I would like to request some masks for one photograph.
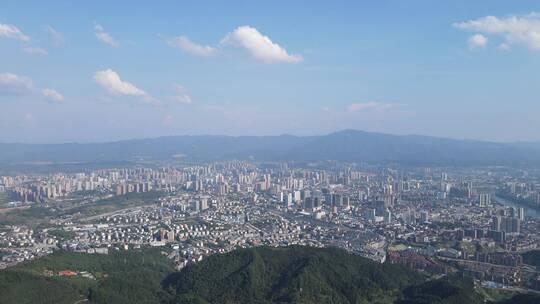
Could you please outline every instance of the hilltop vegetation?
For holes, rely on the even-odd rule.
[[[454,303],[459,304],[463,303],[474,304],[484,303],[484,297],[475,291],[473,280],[469,278],[450,277],[426,282],[419,285],[409,287],[404,290],[404,299],[397,302],[400,304],[449,304]]]
[[[172,263],[156,248],[117,252],[106,255],[59,252],[35,261],[24,263],[12,268],[0,271],[0,303],[75,303],[80,300],[92,303],[161,303],[165,304],[182,303],[342,303],[389,303],[406,304],[419,303],[454,304],[467,304],[485,303],[485,296],[476,290],[472,280],[456,277],[429,280],[421,274],[397,265],[379,264],[336,248],[325,249],[295,246],[283,248],[263,247],[237,250],[231,253],[214,255],[179,272],[174,271]],[[539,303],[540,297],[536,295],[519,295],[499,303],[507,304],[520,303]],[[59,271],[71,270],[78,275],[59,276]]]
[[[398,266],[374,263],[361,257],[349,254],[342,250],[334,249],[321,249],[306,247],[272,248],[263,247],[251,249],[240,250],[227,254],[210,257],[203,263],[190,267],[173,278],[168,278],[174,282],[170,284],[176,287],[176,302],[186,303],[193,299],[204,302],[217,303],[277,303],[391,303],[405,286],[422,281],[422,277],[418,274]]]
[[[79,300],[88,299],[93,303],[153,303],[160,302],[162,295],[161,282],[168,275],[174,271],[172,263],[156,249],[146,249],[142,251],[127,251],[112,253],[108,255],[75,253],[61,251],[49,256],[11,268],[0,271],[0,303],[74,303]],[[79,275],[59,277],[58,272],[66,270],[77,272],[87,272],[96,278],[85,278]]]

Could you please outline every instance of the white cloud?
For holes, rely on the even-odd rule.
[[[48,54],[47,50],[44,49],[39,47],[25,47],[21,50],[27,54],[34,55],[46,55]]]
[[[221,43],[230,45],[246,49],[252,56],[254,58],[263,62],[267,63],[284,62],[293,63],[302,61],[303,59],[302,55],[292,54],[288,54],[286,50],[279,45],[271,41],[269,37],[263,35],[255,28],[248,26],[240,26],[232,32],[228,34],[222,39]]]
[[[468,43],[470,49],[474,49],[483,48],[487,45],[488,40],[489,39],[484,36],[480,34],[475,34],[469,38]]]
[[[126,81],[122,81],[118,73],[111,69],[96,72],[94,76],[94,80],[100,85],[112,93],[118,95],[136,96],[140,97],[149,96],[145,91],[138,88],[134,85]]]
[[[385,103],[373,101],[368,101],[370,102],[360,103],[355,103],[351,104],[346,108],[347,112],[360,112],[379,111],[383,111],[394,108],[399,107],[399,104]]]
[[[48,24],[45,28],[45,31],[51,36],[53,40],[55,45],[60,45],[64,43],[65,41],[63,35],[58,31],[51,26],[49,25]]]
[[[111,35],[109,33],[105,32],[104,28],[99,24],[96,23],[94,26],[94,30],[96,38],[100,41],[111,46],[112,47],[116,48],[120,47],[120,43]]]
[[[47,99],[51,101],[60,103],[64,101],[64,96],[55,90],[47,88],[42,90],[42,95],[46,97]]]
[[[191,104],[192,102],[192,100],[190,96],[186,94],[180,94],[172,97],[175,102],[181,104]]]
[[[46,88],[41,91],[34,87],[33,83],[31,79],[25,76],[18,75],[11,73],[0,73],[0,95],[4,94],[9,95],[15,94],[16,95],[29,95],[34,96],[34,94],[39,94],[39,93],[50,101],[60,103],[64,101],[64,96],[57,91],[52,89]]]
[[[169,46],[179,48],[187,52],[195,55],[204,56],[212,56],[216,54],[217,48],[212,47],[208,46],[204,46],[191,41],[190,39],[184,36],[180,36],[169,39],[166,41]]]
[[[514,15],[502,18],[500,18],[493,16],[487,16],[478,19],[455,23],[452,25],[459,29],[466,30],[470,30],[486,34],[501,36],[504,40],[503,44],[507,50],[512,44],[517,44],[524,45],[532,50],[540,50],[540,14],[535,12],[525,15]]]
[[[26,41],[30,41],[30,38],[27,36],[15,26],[14,25],[6,24],[0,24],[0,37],[12,38],[18,40],[28,42]]]
[[[33,84],[31,79],[27,77],[18,75],[11,73],[0,73],[0,94],[4,93],[5,94],[19,94],[31,91],[33,87]]]
[[[504,51],[510,50],[510,46],[506,43],[501,43],[498,47],[499,50]]]
[[[192,99],[190,95],[188,94],[186,89],[182,86],[177,84],[173,84],[173,91],[174,89],[176,95],[172,96],[172,100],[180,104],[190,104],[192,103]]]

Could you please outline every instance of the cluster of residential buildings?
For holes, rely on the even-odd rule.
[[[527,205],[500,197],[499,193],[530,194],[540,189],[540,173],[530,168],[525,176],[522,170],[510,168],[403,168],[374,165],[327,162],[313,164],[263,163],[258,164],[236,161],[199,165],[189,165],[154,168],[110,169],[84,173],[70,174],[5,176],[0,178],[0,189],[10,194],[11,199],[33,205],[48,206],[48,202],[71,204],[79,193],[122,197],[129,193],[136,195],[151,191],[160,194],[158,198],[144,205],[122,209],[91,217],[65,217],[54,222],[56,230],[67,232],[71,236],[62,238],[50,234],[47,229],[33,229],[31,234],[21,235],[14,231],[28,227],[13,225],[0,227],[1,266],[7,267],[17,261],[35,258],[57,249],[96,253],[113,250],[129,250],[149,246],[165,246],[179,269],[213,254],[251,246],[285,246],[296,244],[322,247],[335,246],[380,262],[401,263],[422,271],[445,273],[449,271],[464,271],[482,280],[491,280],[505,284],[533,286],[536,270],[524,265],[519,252],[526,250],[537,249],[540,243],[540,220],[537,213]]]

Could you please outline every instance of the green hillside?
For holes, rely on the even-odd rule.
[[[391,303],[405,286],[422,281],[423,277],[416,273],[398,266],[383,264],[377,264],[359,256],[351,255],[340,249],[322,249],[305,247],[272,248],[262,247],[252,249],[240,250],[224,255],[216,255],[170,278],[168,284],[176,287],[176,302],[181,303],[276,303]]]
[[[90,299],[92,303],[153,303],[168,299],[161,288],[161,281],[174,270],[171,262],[156,249],[147,249],[143,251],[125,251],[113,253],[107,255],[61,252],[33,261],[21,264],[15,267],[0,271],[0,303],[74,303],[79,300]],[[80,275],[65,277],[58,276],[59,271],[70,270],[76,272],[87,272],[95,278],[86,278]]]
[[[339,249],[293,246],[285,248],[263,247],[237,250],[230,253],[213,255],[179,272],[174,271],[172,263],[161,253],[161,249],[150,248],[137,250],[115,252],[107,255],[61,252],[5,270],[0,270],[0,304],[23,303],[131,303],[160,303],[164,304],[199,303],[350,303],[395,303],[399,304],[426,303],[442,304],[485,303],[485,294],[476,290],[472,280],[456,277],[431,280],[411,270],[395,265],[379,264]],[[540,303],[538,295],[518,295],[500,303]],[[77,274],[70,276],[60,276],[59,272],[68,270]]]
[[[459,304],[467,303],[469,304],[484,303],[484,297],[475,291],[474,284],[472,279],[456,277],[449,277],[422,283],[418,285],[409,287],[404,290],[404,299],[397,302],[400,304]]]

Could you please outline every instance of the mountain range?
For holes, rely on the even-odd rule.
[[[410,164],[473,165],[540,165],[540,143],[529,142],[525,143],[505,143],[471,140],[462,140],[414,135],[395,135],[352,130],[345,130],[325,135],[307,136],[279,135],[275,136],[222,136],[218,135],[176,136],[129,140],[101,143],[27,144],[15,143],[0,143],[0,164],[29,163],[85,163],[98,162],[172,160],[203,161],[229,160],[234,159],[260,161],[288,161],[309,162],[327,160],[354,162],[388,162]]]

